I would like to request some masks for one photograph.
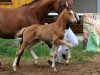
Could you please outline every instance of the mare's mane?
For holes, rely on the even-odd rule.
[[[33,0],[33,1],[27,4],[21,5],[24,6],[30,5],[34,3],[34,4],[38,2],[40,0]]]

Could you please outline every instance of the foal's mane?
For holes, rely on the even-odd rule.
[[[33,1],[27,4],[21,5],[23,6],[32,5],[30,4],[36,3],[40,0],[33,0]]]

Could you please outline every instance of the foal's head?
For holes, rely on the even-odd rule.
[[[63,10],[63,14],[65,14],[63,16],[68,20],[73,23],[76,22],[77,22],[77,21],[74,14],[73,10],[69,9],[71,8],[67,8]]]

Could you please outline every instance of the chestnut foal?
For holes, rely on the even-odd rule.
[[[41,25],[37,24],[39,25],[35,24],[30,26],[24,29],[23,36],[23,41],[21,45],[17,50],[15,59],[13,63],[13,68],[15,72],[16,70],[16,66],[18,59],[18,58],[22,51],[26,48],[31,44],[34,44],[32,45],[36,44],[36,40],[38,37],[38,40],[41,40],[45,42],[49,42],[51,43],[53,48],[51,52],[54,52],[52,53],[53,55],[53,60],[52,67],[54,71],[57,71],[55,65],[55,60],[57,48],[60,46],[58,45],[64,45],[70,48],[69,49],[73,48],[72,47],[71,43],[64,41],[63,40],[65,30],[66,24],[66,23],[68,20],[73,23],[76,22],[76,18],[74,17],[73,12],[70,8],[66,8],[68,9],[64,9],[61,13],[56,22],[48,24],[49,25]]]

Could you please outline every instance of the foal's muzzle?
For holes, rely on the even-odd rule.
[[[74,14],[77,21],[79,21],[80,20],[79,15],[77,15],[76,13]]]
[[[72,23],[77,23],[77,22],[76,18],[72,20]]]

